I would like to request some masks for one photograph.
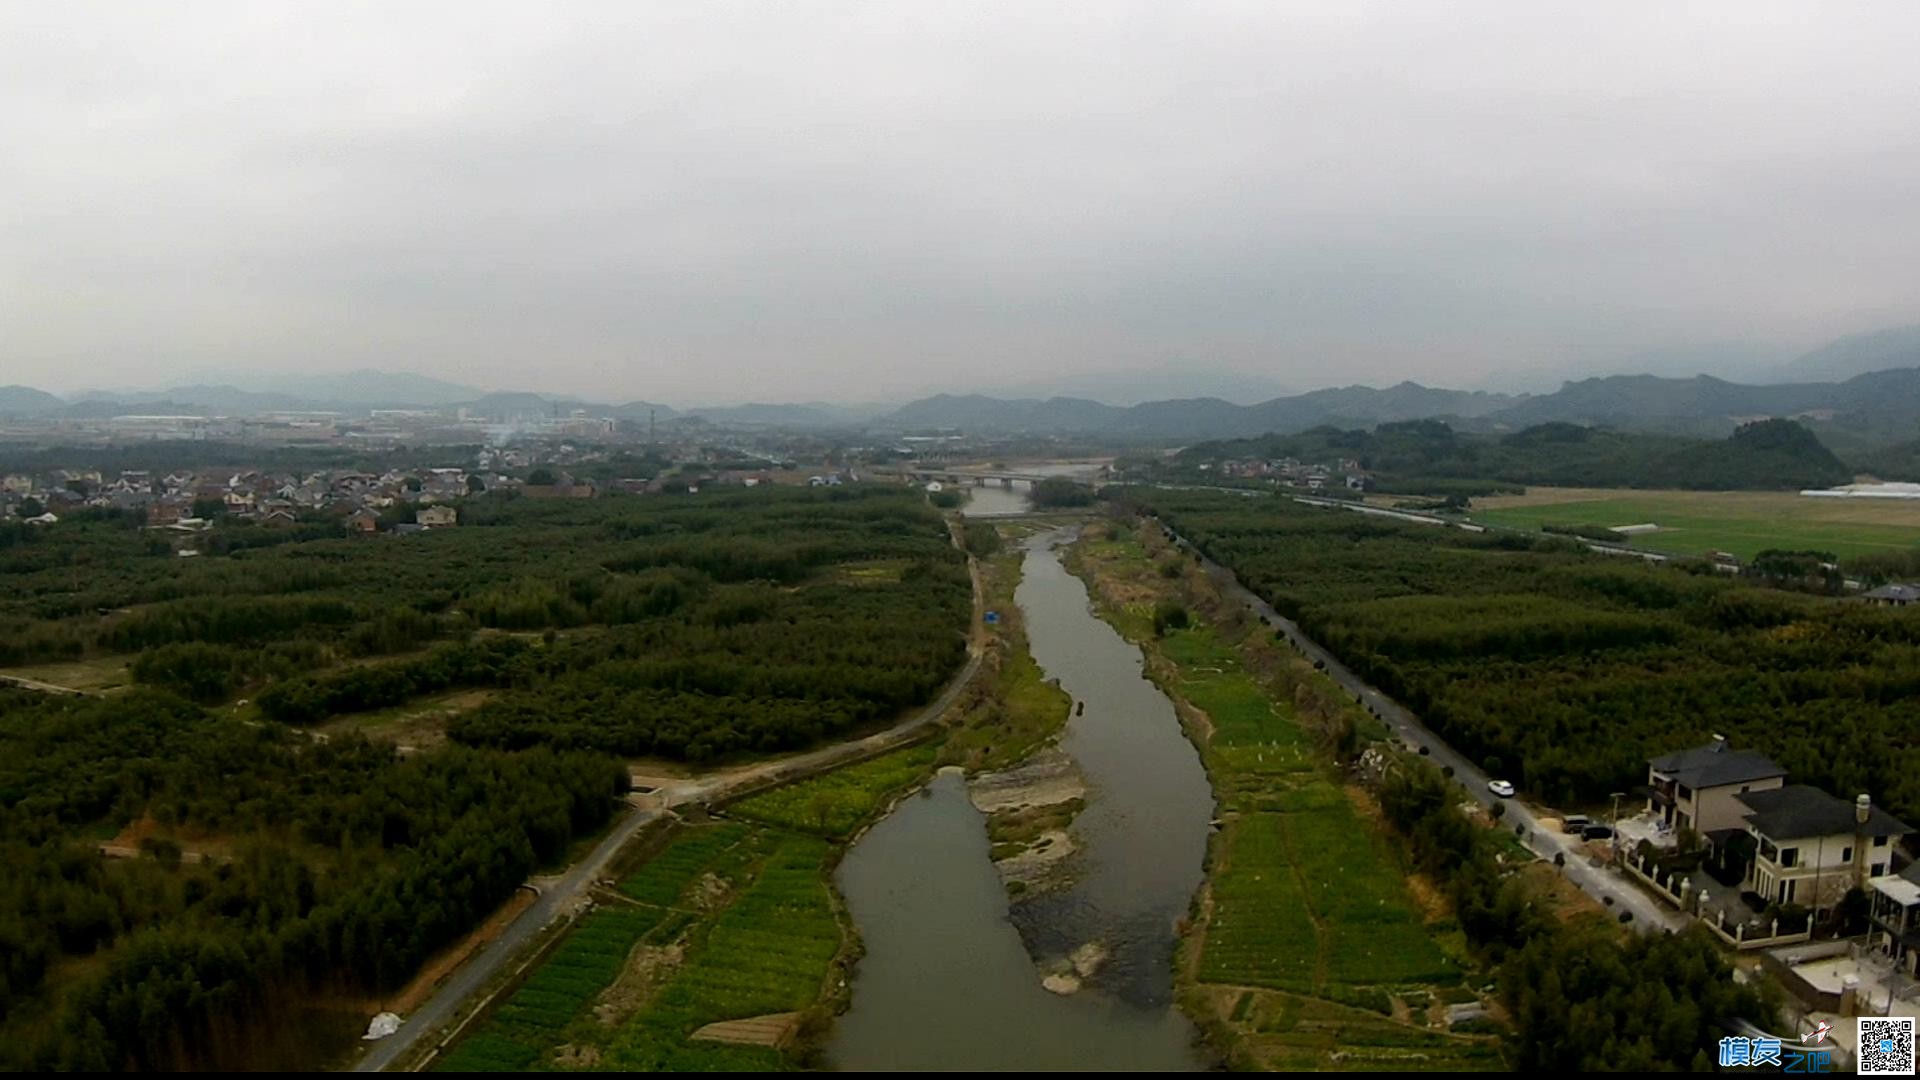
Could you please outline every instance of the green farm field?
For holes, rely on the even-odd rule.
[[[688,1036],[707,1023],[808,1009],[818,1001],[844,937],[825,875],[831,844],[815,837],[730,822],[686,828],[669,846],[620,883],[616,891],[628,902],[610,902],[585,917],[511,995],[435,1064],[437,1071],[519,1071],[589,1066],[627,1070],[722,1071],[779,1069],[787,1061],[779,1049],[693,1040]]]
[[[1609,527],[1653,523],[1660,530],[1627,538],[1634,547],[1694,556],[1721,549],[1745,560],[1768,548],[1829,551],[1841,558],[1920,547],[1920,500],[1820,498],[1784,492],[1637,491],[1541,487],[1521,495],[1474,498],[1470,517],[1478,523],[1534,530],[1544,525]]]

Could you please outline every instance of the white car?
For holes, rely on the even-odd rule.
[[[1509,781],[1495,779],[1488,783],[1488,790],[1495,795],[1502,798],[1512,798],[1515,794],[1515,788]]]

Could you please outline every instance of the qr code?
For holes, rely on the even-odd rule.
[[[1915,1075],[1914,1037],[1915,1033],[1915,1017],[1866,1018],[1858,1019],[1859,1049],[1858,1075]]]

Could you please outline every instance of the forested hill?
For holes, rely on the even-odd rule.
[[[1434,420],[1382,425],[1371,431],[1322,427],[1298,434],[1202,443],[1186,448],[1175,459],[1175,466],[1190,469],[1215,462],[1294,460],[1313,463],[1353,459],[1374,475],[1374,487],[1383,491],[1482,492],[1504,484],[1714,490],[1795,490],[1847,482],[1853,473],[1805,427],[1789,420],[1771,419],[1746,424],[1725,440],[1702,440],[1624,432],[1565,423],[1546,423],[1506,436],[1471,435]]]

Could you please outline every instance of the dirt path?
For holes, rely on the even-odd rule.
[[[96,693],[53,684],[21,676],[0,674],[0,684],[9,685],[24,689],[60,695],[79,696],[99,696]]]

